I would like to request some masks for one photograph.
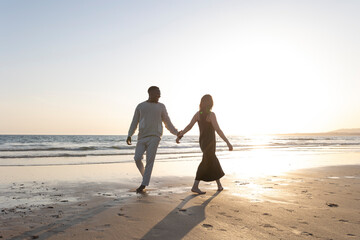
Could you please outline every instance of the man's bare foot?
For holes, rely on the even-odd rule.
[[[136,189],[136,193],[145,193],[145,186],[144,185],[140,185],[140,187]]]
[[[196,188],[192,188],[191,191],[195,193],[201,194],[205,194],[207,193],[202,191],[198,188],[194,189]]]
[[[222,191],[223,189],[223,187],[218,187],[217,191]]]

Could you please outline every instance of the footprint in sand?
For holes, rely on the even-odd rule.
[[[326,203],[327,206],[332,207],[337,207],[340,205],[333,203]]]
[[[96,228],[92,230],[99,232],[104,232],[106,228],[110,228],[111,226],[111,224],[105,224],[103,225],[94,227]],[[87,229],[84,230],[89,231],[89,229],[85,230]]]
[[[300,234],[302,235],[309,236],[313,236],[313,234],[305,231]]]
[[[272,215],[268,213],[264,213],[261,215],[268,216],[272,216]]]
[[[351,234],[347,234],[347,236],[354,237],[357,235]]]
[[[309,223],[305,221],[300,221],[299,223],[308,225]]]
[[[214,227],[210,224],[202,224],[202,228],[203,227],[207,229],[211,229]]]
[[[226,212],[218,212],[218,214],[219,214],[226,217],[231,218],[233,217],[231,215],[227,215]]]
[[[251,183],[248,182],[236,181],[235,180],[235,184],[239,186],[243,185],[247,185]]]
[[[261,224],[263,225],[259,225],[265,228],[275,228],[275,227],[269,224]]]
[[[122,213],[118,213],[117,215],[121,217],[123,217],[128,219],[131,217],[129,216],[128,216]]]
[[[347,220],[341,219],[338,221],[346,223],[350,221]]]

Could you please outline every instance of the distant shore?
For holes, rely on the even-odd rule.
[[[360,128],[355,128],[351,129],[340,129],[332,131],[327,132],[309,133],[294,133],[276,134],[273,135],[280,135],[289,136],[293,135],[304,136],[316,136],[314,135],[321,136],[360,136]]]
[[[272,135],[281,136],[360,136],[360,132],[352,132],[354,133],[348,132],[325,132],[323,133],[300,133],[282,134],[274,134]]]

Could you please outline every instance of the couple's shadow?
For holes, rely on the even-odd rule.
[[[188,208],[183,208],[189,201],[199,196],[198,194],[194,194],[187,197],[165,217],[144,235],[141,239],[147,240],[148,239],[181,239],[187,235],[193,228],[206,219],[205,214],[205,208],[220,192],[218,191],[200,205],[192,206]]]

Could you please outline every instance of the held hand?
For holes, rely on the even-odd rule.
[[[233,146],[229,143],[228,145],[229,151],[232,151],[233,150]]]
[[[181,139],[183,136],[183,131],[179,131],[181,132],[178,132],[177,136],[176,143],[179,144]]]
[[[178,132],[177,137],[179,137],[181,139],[183,136],[183,131],[182,130]]]
[[[131,141],[131,137],[129,137],[131,136],[127,137],[126,143],[129,145],[132,145]]]

